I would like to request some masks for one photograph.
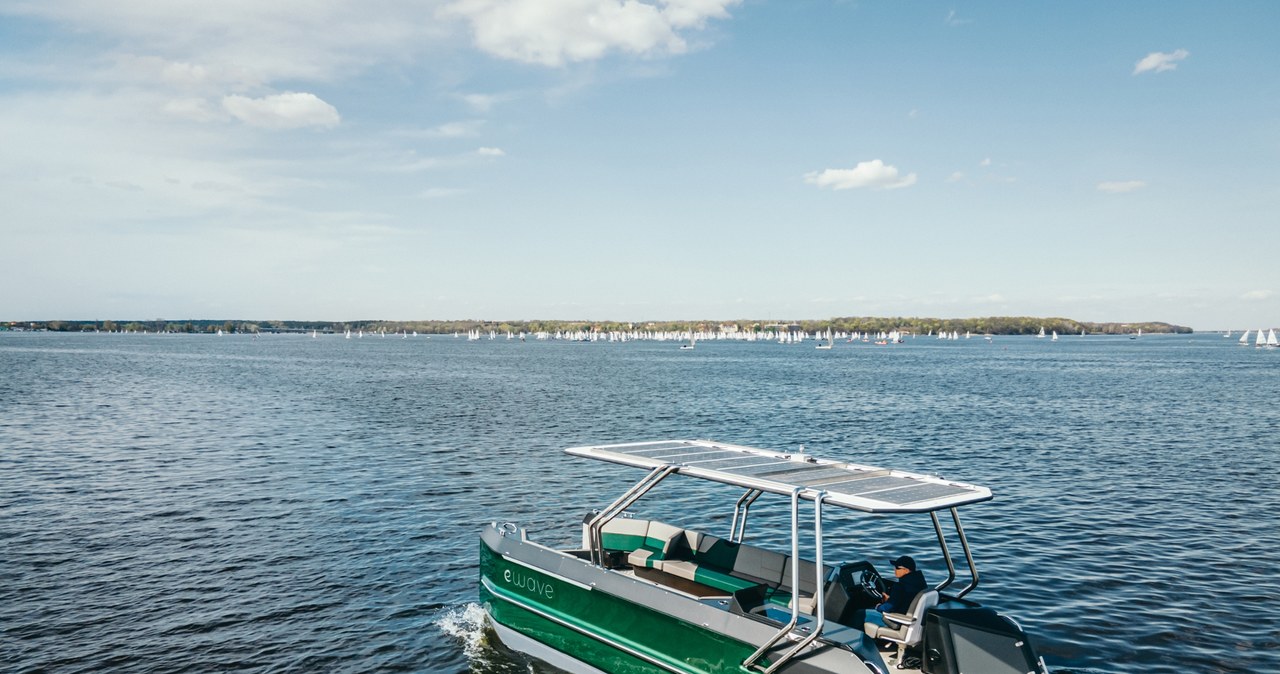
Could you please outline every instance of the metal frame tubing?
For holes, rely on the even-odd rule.
[[[605,524],[653,488],[664,479],[680,467],[673,465],[665,465],[654,469],[644,478],[594,517],[588,524],[591,562],[599,567],[604,565],[604,559],[601,530]]]
[[[764,493],[762,490],[751,488],[740,497],[735,505],[734,516],[731,525],[731,530],[729,538],[730,542],[741,543],[745,536],[745,530],[748,512],[752,504]]]
[[[798,623],[799,617],[799,562],[798,516],[800,495],[803,488],[797,487],[792,490],[791,498],[792,558],[792,589],[791,616],[790,621],[769,639],[741,664],[743,668],[750,668],[775,644],[791,632]]]
[[[956,580],[956,569],[942,530],[939,519],[935,511],[930,511],[930,516],[946,563],[948,568],[948,578],[933,589],[940,591],[951,585]]]
[[[823,599],[823,591],[825,582],[822,539],[822,502],[826,495],[826,491],[819,491],[814,497],[815,523],[815,562],[816,568],[815,589],[816,621],[808,635],[780,657],[777,661],[764,670],[764,674],[771,674],[791,660],[820,636],[825,625],[825,609]],[[793,587],[793,611],[798,609],[799,592],[798,587]],[[798,557],[793,556],[793,569],[798,570]],[[798,579],[798,573],[794,574]]]
[[[979,582],[979,575],[966,537],[956,507],[950,509],[956,529],[958,533],[963,550],[972,575],[972,581],[956,595],[958,598],[962,598],[978,586]]]

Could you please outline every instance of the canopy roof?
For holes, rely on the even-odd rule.
[[[825,491],[824,503],[874,513],[927,512],[990,500],[993,494],[987,488],[926,475],[817,458],[803,453],[787,453],[702,440],[666,440],[660,441],[574,447],[564,450],[569,454],[647,469],[676,465],[678,474],[788,496],[797,488],[803,489],[802,497],[813,499],[819,491]]]

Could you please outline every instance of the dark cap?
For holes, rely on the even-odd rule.
[[[909,556],[904,555],[892,560],[890,562],[893,567],[900,567],[908,569],[910,571],[916,571],[916,565],[913,559]]]

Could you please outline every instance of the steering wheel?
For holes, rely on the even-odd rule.
[[[869,566],[862,569],[859,578],[859,585],[861,590],[869,601],[873,601],[872,606],[877,605],[883,601],[883,594],[888,585],[876,570]]]

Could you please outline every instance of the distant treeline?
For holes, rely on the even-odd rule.
[[[1004,335],[1032,335],[1042,330],[1064,334],[1129,334],[1140,330],[1145,333],[1192,333],[1192,328],[1160,322],[1108,323],[1087,322],[1055,317],[994,317],[949,319],[910,317],[838,317],[824,320],[780,321],[743,320],[729,321],[657,321],[639,322],[540,320],[516,321],[452,320],[401,321],[366,320],[338,322],[329,321],[171,320],[110,320],[92,321],[64,320],[0,323],[0,329],[81,332],[105,331],[111,332],[236,333],[270,332],[275,333],[342,333],[348,330],[368,332],[446,334],[475,330],[520,333],[587,331],[723,331],[833,331],[871,333],[896,331],[917,334],[945,332]]]

